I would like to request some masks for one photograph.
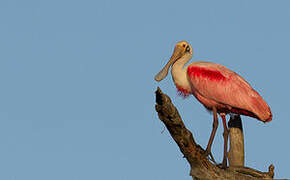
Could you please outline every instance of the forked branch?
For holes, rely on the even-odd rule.
[[[202,179],[227,180],[232,180],[237,179],[248,180],[269,179],[273,179],[274,173],[274,167],[272,164],[269,168],[269,172],[261,172],[251,168],[245,167],[230,167],[226,169],[222,169],[218,166],[212,163],[204,154],[205,150],[195,142],[191,132],[186,128],[176,108],[172,103],[170,98],[165,94],[164,95],[158,86],[156,93],[156,104],[155,108],[158,113],[159,119],[163,122],[173,138],[179,147],[184,156],[187,160],[191,168],[190,175],[195,179],[204,180]]]

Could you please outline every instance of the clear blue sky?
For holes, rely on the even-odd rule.
[[[192,96],[184,100],[177,95],[172,79],[168,77],[160,83],[154,82],[154,76],[168,60],[177,41],[186,40],[192,44],[195,54],[194,60],[206,60],[222,64],[242,75],[261,94],[271,107],[274,117],[272,123],[264,124],[252,118],[243,117],[246,153],[246,165],[265,172],[272,162],[275,166],[276,178],[290,178],[289,168],[290,154],[289,136],[290,118],[289,78],[290,54],[290,0],[272,1],[258,0],[224,1],[166,0],[168,1],[88,0],[78,1],[72,0],[28,1],[10,0],[1,0],[0,5],[0,175],[1,180],[93,180],[99,179],[142,180],[170,180],[179,179],[190,180],[188,164],[167,132],[161,133],[164,127],[157,117],[154,107],[154,92],[158,86],[171,97],[181,114],[188,128],[192,131],[196,141],[205,147],[209,137],[212,125],[212,117]],[[220,162],[223,150],[222,127],[219,127],[213,146],[213,153]]]

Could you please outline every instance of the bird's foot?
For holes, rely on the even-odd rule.
[[[217,165],[218,167],[222,169],[226,169],[227,167],[227,161],[223,160],[223,162]]]
[[[206,157],[209,157],[207,158],[215,164],[217,164],[211,152],[211,151],[206,150],[204,154]]]

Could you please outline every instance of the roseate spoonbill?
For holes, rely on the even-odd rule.
[[[272,114],[270,108],[260,95],[240,76],[238,74],[223,66],[215,63],[202,61],[194,62],[185,67],[183,66],[193,57],[193,50],[190,44],[185,41],[179,41],[176,45],[172,55],[169,61],[161,71],[155,76],[155,80],[159,82],[167,76],[170,67],[172,64],[171,74],[177,89],[183,96],[187,96],[193,94],[199,102],[203,104],[205,108],[213,112],[213,127],[206,150],[206,155],[211,155],[211,147],[218,124],[217,113],[220,115],[223,121],[224,133],[224,153],[222,165],[224,169],[227,165],[227,152],[228,130],[226,123],[226,114],[232,113],[249,116],[257,119],[263,122],[268,122],[272,120]]]

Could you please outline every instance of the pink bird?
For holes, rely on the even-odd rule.
[[[226,114],[233,113],[252,117],[264,122],[268,122],[272,120],[272,114],[270,108],[260,95],[240,76],[238,74],[223,66],[218,64],[203,61],[193,62],[187,66],[184,65],[193,57],[193,50],[190,44],[185,41],[179,41],[176,45],[172,56],[169,61],[161,71],[155,76],[155,80],[159,82],[167,76],[170,67],[172,64],[171,74],[177,89],[183,96],[194,95],[199,102],[203,104],[205,108],[213,112],[213,127],[206,150],[206,155],[211,155],[211,147],[218,124],[217,113],[220,115],[223,121],[224,131],[224,153],[222,167],[226,169],[227,163],[227,152],[228,130],[226,123]]]

